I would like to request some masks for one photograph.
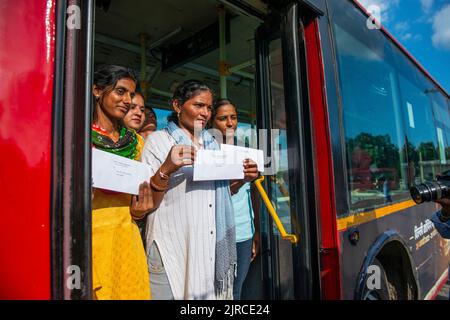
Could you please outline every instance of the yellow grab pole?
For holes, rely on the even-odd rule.
[[[255,184],[267,208],[277,227],[280,232],[282,238],[289,241],[294,244],[298,244],[298,239],[296,235],[287,233],[278,216],[262,185],[262,181],[264,181],[264,176],[262,176],[254,181]]]

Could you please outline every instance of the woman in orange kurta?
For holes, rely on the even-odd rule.
[[[150,299],[149,276],[145,252],[138,228],[134,220],[138,220],[144,218],[152,203],[150,187],[149,183],[145,182],[139,186],[139,197],[94,188],[92,207],[92,247],[93,269],[93,288],[95,299]],[[95,72],[93,91],[96,103],[92,128],[92,143],[95,148],[134,160],[139,160],[143,144],[142,138],[133,130],[123,126],[122,121],[130,106],[136,87],[136,80],[132,72],[128,68],[106,65],[101,67]]]

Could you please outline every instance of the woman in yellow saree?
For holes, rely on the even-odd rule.
[[[138,228],[134,220],[138,220],[145,217],[152,205],[152,197],[149,183],[145,182],[139,186],[139,197],[100,189],[94,189],[92,205],[92,248],[93,270],[93,287],[94,297],[101,300],[108,299],[118,300],[127,299],[150,299],[150,287],[149,276],[145,252]],[[117,66],[105,65],[98,68],[94,75],[93,91],[95,102],[92,130],[92,147],[134,160],[140,160],[144,140],[132,129],[128,129],[123,125],[122,121],[129,108],[136,89],[136,79],[134,75],[129,69]]]

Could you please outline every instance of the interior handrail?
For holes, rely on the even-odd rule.
[[[254,181],[255,184],[269,212],[269,213],[273,219],[283,239],[288,240],[293,244],[297,244],[298,242],[298,238],[296,235],[287,233],[276,212],[265,190],[262,185],[262,181],[263,182],[265,177],[264,176],[260,176],[259,178]]]

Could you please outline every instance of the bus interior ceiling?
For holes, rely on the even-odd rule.
[[[196,35],[209,26],[219,21],[219,2],[212,0],[184,0],[154,1],[136,0],[132,2],[121,0],[106,1],[106,7],[101,0],[97,2],[95,27],[94,65],[106,63],[131,67],[139,77],[143,68],[141,33],[145,35],[145,81],[147,85],[141,86],[147,95],[146,104],[161,109],[170,110],[169,102],[176,85],[187,79],[201,79],[214,89],[217,97],[221,97],[219,79],[219,27],[216,33],[216,46],[208,49],[203,53],[180,61],[171,67],[162,68],[163,50],[188,50],[176,44]],[[229,39],[225,47],[226,61],[232,72],[227,78],[227,97],[233,101],[238,110],[240,121],[254,125],[256,120],[255,83],[255,31],[261,22],[254,17],[246,16],[234,9],[226,6],[226,15],[229,22]]]

